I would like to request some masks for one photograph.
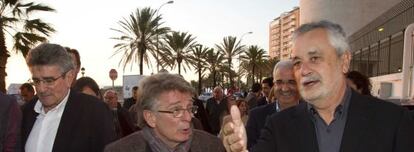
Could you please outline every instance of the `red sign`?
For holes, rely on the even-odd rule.
[[[109,72],[109,75],[110,79],[114,81],[116,79],[117,79],[118,74],[116,70],[115,69],[111,69]]]

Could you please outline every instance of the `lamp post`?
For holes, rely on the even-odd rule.
[[[81,71],[82,77],[84,77],[85,72],[85,68],[83,67],[82,66]]]
[[[159,48],[159,34],[157,31],[156,36],[157,41],[156,46],[156,57],[157,67],[157,72],[156,70],[157,74],[159,70],[159,53],[160,55]],[[158,17],[160,10],[164,5],[169,4],[173,4],[174,2],[175,1],[171,0],[167,2],[162,4],[156,11],[156,17]],[[157,29],[155,30],[158,30],[158,25],[160,24],[157,24]]]
[[[252,33],[254,32],[250,31],[248,32],[247,32],[241,35],[240,38],[240,42],[241,42],[244,36],[248,34],[254,34]],[[239,64],[238,69],[239,71],[241,64],[241,62],[240,53],[238,59]],[[241,85],[240,87],[241,84],[240,83],[241,80],[239,79],[241,79],[239,74],[238,78],[239,77],[237,81],[238,81],[238,85],[240,89]]]
[[[250,34],[254,34],[252,33],[254,32],[251,31],[247,32],[241,35],[243,36],[240,37],[240,42],[242,40],[245,35]]]

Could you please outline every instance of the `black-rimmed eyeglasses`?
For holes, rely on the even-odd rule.
[[[36,78],[32,78],[30,81],[30,83],[36,86],[41,85],[39,84],[43,82],[43,84],[50,86],[55,84],[55,80],[56,81],[60,78],[64,77],[66,75],[67,71],[63,73],[59,76],[55,78],[51,77],[46,77],[42,79]]]

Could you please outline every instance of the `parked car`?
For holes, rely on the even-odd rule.
[[[203,101],[204,102],[206,102],[208,99],[213,97],[212,93],[210,92],[205,92],[203,93],[197,98]]]

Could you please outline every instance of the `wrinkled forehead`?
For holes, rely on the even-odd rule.
[[[155,99],[157,100],[159,105],[171,106],[178,105],[184,105],[185,103],[185,106],[190,105],[192,105],[193,101],[193,96],[191,92],[183,92],[176,90],[172,90],[174,91],[169,91],[163,92]]]
[[[291,56],[292,59],[301,55],[309,55],[309,53],[312,53],[326,47],[333,47],[330,42],[329,39],[328,34],[326,30],[321,28],[317,28],[301,34],[295,37],[293,41]]]

